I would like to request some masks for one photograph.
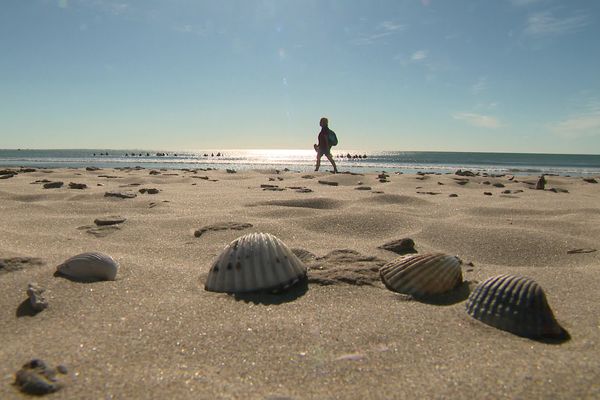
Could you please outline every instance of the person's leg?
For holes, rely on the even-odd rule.
[[[320,163],[322,155],[323,155],[320,150],[317,153],[316,164],[315,171],[318,171],[320,167]]]
[[[331,154],[332,153],[327,153],[329,154],[326,154],[327,159],[329,160],[332,165],[334,169],[334,173],[337,173],[337,167],[335,162]]]

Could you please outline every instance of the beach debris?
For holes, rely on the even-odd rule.
[[[89,166],[85,168],[87,172],[88,171],[96,171],[100,170],[100,168],[92,166]]]
[[[462,185],[467,185],[465,184],[469,183],[469,179],[465,178],[453,178],[456,182],[457,184]]]
[[[283,188],[282,188],[277,185],[267,184],[261,184],[260,186],[263,190],[264,191],[283,191],[287,189]]]
[[[395,253],[403,255],[409,253],[414,253],[418,252],[414,249],[415,244],[412,238],[402,238],[400,239],[391,241],[384,244],[378,247],[378,248],[394,252]]]
[[[97,252],[89,252],[76,255],[65,261],[57,267],[57,274],[70,278],[77,281],[90,281],[115,280],[119,265],[113,258],[105,254]]]
[[[0,175],[0,179],[9,179],[14,177],[15,175],[16,177],[16,173],[14,174],[4,174]]]
[[[535,185],[535,189],[538,190],[544,190],[545,186],[546,182],[547,183],[544,175],[541,175],[539,179],[537,181]]]
[[[309,188],[300,186],[289,186],[288,189],[291,189],[299,193],[309,193],[313,192],[313,190]]]
[[[583,182],[584,181],[588,183],[596,184],[599,182],[596,179],[592,178],[583,178]]]
[[[29,283],[26,292],[28,296],[31,306],[34,311],[39,312],[47,308],[48,307],[48,303],[42,293],[46,290],[40,286],[36,283]]]
[[[327,285],[346,284],[361,286],[365,285],[376,286],[380,286],[379,271],[386,261],[373,256],[363,255],[355,250],[347,249],[334,250],[322,257],[316,257],[312,263],[307,260],[308,272],[308,282],[325,286]]]
[[[30,183],[32,184],[36,184],[47,183],[51,182],[51,181],[47,179],[43,179],[41,180],[37,180],[33,182]]]
[[[505,185],[501,183],[494,183],[492,186],[499,188],[501,188],[505,187]]]
[[[458,197],[458,194],[452,193],[451,195],[450,193],[448,197],[452,197],[453,198]]]
[[[18,174],[18,172],[14,170],[10,169],[2,169],[4,170],[0,170],[0,175],[14,175]]]
[[[105,197],[115,197],[125,199],[134,198],[138,196],[134,193],[130,192],[122,192],[108,191],[110,192],[105,192]]]
[[[119,176],[111,175],[98,175],[98,177],[110,179],[114,179],[119,178]]]
[[[568,193],[570,192],[566,189],[558,188],[551,188],[546,190],[549,191],[556,193]]]
[[[596,252],[597,250],[598,249],[586,248],[580,248],[578,249],[572,249],[567,251],[567,254],[582,254]]]
[[[304,175],[300,178],[307,179],[313,179],[316,177],[312,175]]]
[[[335,359],[337,361],[360,361],[366,358],[366,355],[361,353],[351,353],[349,354],[345,354],[340,356]]]
[[[43,186],[44,189],[59,188],[61,188],[62,187],[64,183],[61,181],[54,181],[56,182],[52,182],[44,183]]]
[[[242,230],[247,229],[253,227],[253,225],[249,223],[229,222],[221,223],[209,225],[203,227],[195,231],[194,234],[195,237],[200,237],[205,233],[211,231],[236,230]]]
[[[158,175],[162,173],[160,172],[155,170],[151,170],[150,172],[149,170],[149,175]]]
[[[76,183],[70,182],[68,186],[69,186],[70,189],[86,189],[88,186],[86,184],[82,183]]]
[[[141,188],[140,190],[139,188],[139,193],[144,194],[156,194],[160,193],[160,190],[156,188]]]
[[[483,194],[488,196],[492,196],[493,194],[490,192],[484,192]]]
[[[318,181],[319,185],[320,184],[332,186],[338,186],[338,182],[333,181],[319,180]]]
[[[236,239],[229,244],[225,248],[212,264],[205,283],[205,290],[214,292],[235,293],[242,293],[263,291],[278,292],[289,288],[300,281],[305,279],[307,272],[307,267],[280,239],[268,233],[251,233]]]
[[[437,295],[450,291],[463,283],[461,266],[462,262],[457,256],[453,256],[440,253],[434,253],[432,254],[416,255],[401,257],[391,261],[381,268],[380,273],[381,279],[388,289],[400,293],[414,296],[415,298]]]
[[[358,186],[353,189],[357,190],[368,191],[372,189],[370,186]]]
[[[61,389],[63,385],[56,377],[57,373],[66,374],[67,370],[63,365],[56,368],[49,368],[41,359],[32,359],[32,360],[23,365],[21,369],[15,374],[15,385],[24,393],[35,395],[43,395],[55,392]]]
[[[124,222],[128,219],[127,218],[120,216],[116,215],[112,215],[110,216],[100,217],[95,219],[94,222],[97,226],[116,225]]]
[[[467,170],[462,170],[460,169],[455,172],[455,175],[462,176],[466,176],[473,177],[477,175],[471,171]]]
[[[226,169],[226,173],[231,174],[237,173],[237,171],[233,169]]]
[[[29,257],[13,257],[9,258],[0,258],[0,274],[18,271],[22,270],[26,267],[31,266],[40,266],[46,264],[43,260],[39,258]]]
[[[521,193],[524,191],[519,189],[515,190],[505,189],[507,190],[502,191],[502,194],[512,194]]]
[[[105,237],[112,233],[120,230],[121,229],[119,225],[94,226],[90,225],[85,225],[87,226],[82,226],[76,229],[82,230],[86,230],[86,232],[93,235],[97,237]]]
[[[466,311],[472,317],[488,325],[520,336],[532,338],[565,338],[566,332],[556,320],[548,304],[544,291],[534,280],[518,275],[505,274],[491,277],[476,286],[466,302]]]
[[[440,192],[424,191],[418,191],[415,193],[420,194],[434,195],[443,194]]]

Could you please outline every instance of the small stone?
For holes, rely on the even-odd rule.
[[[483,194],[488,196],[492,196],[492,193],[490,192],[484,192]]]
[[[379,247],[379,248],[390,251],[400,254],[415,253],[416,251],[414,248],[415,244],[412,238],[403,238],[389,242],[388,242]]]
[[[537,182],[536,183],[535,189],[538,190],[544,190],[546,182],[544,175],[541,175]]]
[[[114,225],[122,223],[128,220],[124,217],[118,216],[107,216],[105,217],[101,217],[94,220],[94,223],[98,226]]]
[[[56,182],[51,182],[43,184],[43,188],[45,189],[58,188],[62,187],[64,183],[60,181],[54,181]]]
[[[56,378],[56,370],[49,368],[42,360],[34,359],[27,363],[16,373],[15,380],[15,384],[22,392],[35,395],[43,395],[55,392],[61,389],[63,386]]]
[[[493,186],[496,187],[501,188],[505,187],[505,185],[501,183],[494,183]]]
[[[139,189],[139,192],[143,194],[157,194],[161,191],[159,189],[155,188],[141,188],[143,189]]]
[[[448,197],[454,197],[452,198],[457,197],[458,197],[458,195],[453,193],[448,195],[450,196]]]
[[[26,292],[29,298],[31,306],[35,311],[40,312],[48,307],[48,303],[42,293],[46,290],[35,283],[28,283],[28,287]]]
[[[106,192],[104,196],[107,197],[115,197],[124,199],[133,198],[137,197],[138,196],[134,193],[128,192],[120,192],[108,191],[110,192]]]
[[[70,182],[69,184],[69,188],[72,189],[86,189],[87,187],[87,185],[83,183],[76,183]]]

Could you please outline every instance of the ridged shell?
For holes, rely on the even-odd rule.
[[[241,293],[259,291],[277,290],[284,289],[291,286],[306,276],[307,268],[299,258],[280,240],[271,234],[263,233],[253,233],[242,236],[230,243],[215,260],[209,272],[204,288],[209,291],[231,293]]]
[[[457,257],[438,253],[433,254],[416,255],[398,258],[388,263],[380,269],[380,275],[383,282],[387,288],[393,291],[414,296],[421,297],[439,294],[450,291],[462,283],[462,274],[461,267],[462,261]]]
[[[108,280],[115,280],[119,265],[113,258],[105,254],[97,252],[89,252],[76,255],[70,258],[57,267],[57,272],[61,274],[77,280],[87,281]]]
[[[469,315],[478,320],[494,327],[522,336],[531,338],[554,337],[563,337],[564,331],[555,319],[541,287],[533,279],[515,275],[505,274],[490,278],[477,285],[469,297],[466,304],[466,310]]]

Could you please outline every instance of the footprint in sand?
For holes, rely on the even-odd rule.
[[[0,274],[12,272],[22,270],[31,266],[40,266],[46,264],[43,260],[39,258],[29,257],[13,257],[11,258],[0,258]]]

